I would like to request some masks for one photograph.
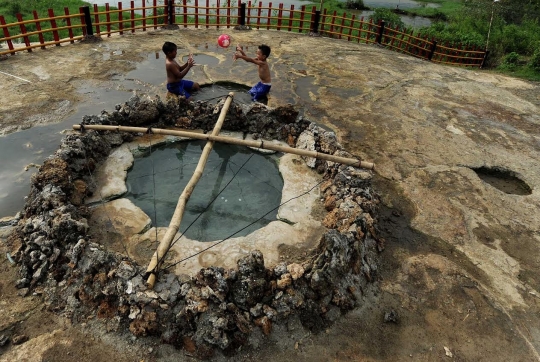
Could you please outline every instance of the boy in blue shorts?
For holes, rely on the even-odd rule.
[[[258,67],[258,73],[261,81],[248,91],[251,95],[253,101],[261,100],[266,98],[271,88],[271,79],[269,67],[267,60],[271,50],[269,46],[263,44],[259,46],[255,58],[247,57],[243,50],[243,47],[239,45],[236,48],[236,52],[233,58],[234,60],[238,59],[242,59],[248,62],[255,63]]]
[[[177,55],[177,45],[171,42],[165,42],[162,49],[165,54],[166,58],[167,89],[170,93],[183,96],[187,99],[191,96],[191,92],[201,89],[198,83],[188,80],[182,79],[195,64],[192,54],[189,55],[187,62],[183,65],[178,64],[175,59]]]

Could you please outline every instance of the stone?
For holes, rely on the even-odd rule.
[[[92,196],[88,197],[85,201],[86,204],[90,204],[104,200],[108,200],[116,197],[122,195],[127,192],[127,188],[125,184],[125,180],[127,175],[127,170],[133,165],[133,155],[127,145],[122,145],[113,151],[103,164],[99,166],[97,170],[94,174],[94,181],[97,187]]]
[[[289,264],[287,267],[287,269],[291,276],[293,280],[296,280],[300,278],[304,275],[305,270],[304,269],[301,265],[297,263],[292,263],[294,264]]]
[[[100,224],[108,224],[112,223],[113,231],[119,233],[126,239],[135,234],[139,234],[147,230],[151,225],[151,218],[130,200],[125,198],[121,198],[101,204],[93,208],[90,220],[91,223]]]

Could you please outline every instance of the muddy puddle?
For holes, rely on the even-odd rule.
[[[26,197],[30,190],[30,177],[36,172],[37,168],[43,161],[57,150],[65,133],[71,130],[73,124],[79,124],[84,115],[98,113],[104,109],[113,109],[115,104],[122,102],[129,98],[129,93],[112,89],[101,89],[89,87],[81,87],[78,92],[89,100],[80,105],[76,112],[60,123],[51,124],[46,126],[36,126],[23,131],[12,133],[1,137],[0,151],[3,156],[2,166],[0,173],[0,217],[12,216],[22,209]]]
[[[493,187],[507,194],[521,195],[522,196],[531,194],[532,190],[528,184],[516,176],[514,172],[496,168],[481,167],[473,169],[481,180],[482,180]]]

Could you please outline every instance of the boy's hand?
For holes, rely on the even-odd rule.
[[[241,51],[239,52],[243,51],[243,48],[240,44],[236,46],[236,51]]]

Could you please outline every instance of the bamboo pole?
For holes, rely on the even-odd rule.
[[[311,157],[352,166],[359,168],[374,169],[374,163],[368,162],[352,158],[348,158],[321,153],[316,151],[312,151],[285,146],[278,145],[273,143],[265,143],[264,140],[242,140],[229,137],[211,135],[185,131],[180,131],[164,129],[151,128],[151,132],[155,134],[171,135],[224,143],[276,151],[285,153],[289,153],[307,157]],[[116,126],[94,125],[74,125],[73,129],[78,130],[82,129],[108,131],[118,131],[142,133],[146,133],[150,128],[136,127]]]
[[[164,257],[171,245],[173,239],[180,227],[185,207],[197,183],[201,177],[208,158],[213,147],[214,141],[208,140],[203,150],[199,161],[193,175],[180,196],[175,210],[166,233],[152,257],[147,270],[149,274],[147,281],[147,286],[152,290],[156,280],[156,274],[164,259]],[[218,135],[220,131],[229,107],[234,96],[234,92],[230,92],[226,100],[212,132],[213,137]]]

